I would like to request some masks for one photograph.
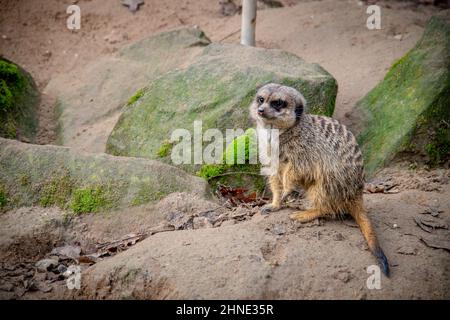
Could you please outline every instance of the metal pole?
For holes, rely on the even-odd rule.
[[[255,46],[255,37],[256,15],[256,0],[243,0],[242,9],[242,16],[241,39],[241,44],[251,46]]]

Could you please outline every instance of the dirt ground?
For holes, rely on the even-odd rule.
[[[0,298],[64,298],[73,296],[67,292],[64,279],[53,272],[36,272],[35,262],[48,256],[53,248],[70,243],[87,252],[95,249],[99,243],[111,242],[131,233],[145,236],[123,253],[102,257],[87,271],[86,276],[94,280],[84,287],[78,297],[101,298],[123,298],[125,293],[138,298],[200,298],[202,292],[210,292],[209,298],[331,298],[376,299],[380,298],[427,299],[450,299],[450,256],[448,251],[430,247],[429,243],[449,242],[450,203],[449,170],[408,169],[408,164],[389,168],[378,174],[374,183],[394,185],[390,193],[365,194],[365,201],[393,270],[391,279],[384,281],[383,290],[367,290],[365,283],[367,278],[366,267],[374,262],[363,241],[359,230],[349,221],[323,221],[305,225],[297,225],[288,219],[289,209],[263,217],[254,208],[224,208],[221,204],[184,198],[177,194],[159,203],[106,214],[86,215],[70,219],[58,208],[20,208],[2,214],[0,229]],[[149,0],[133,15],[117,1],[87,0],[42,0],[24,1],[0,0],[0,55],[18,63],[32,74],[40,90],[56,75],[74,70],[97,57],[115,52],[118,48],[156,33],[184,25],[198,25],[212,41],[237,43],[239,39],[240,15],[222,16],[217,0]],[[294,53],[308,61],[319,63],[337,79],[339,86],[335,117],[358,132],[357,116],[352,111],[355,103],[383,78],[392,63],[410,49],[418,40],[429,17],[440,9],[433,6],[418,6],[411,2],[379,1],[382,8],[382,30],[370,31],[364,26],[367,16],[364,3],[356,0],[286,1],[284,8],[258,10],[257,27],[257,46],[283,49]],[[150,297],[136,284],[125,283],[118,287],[102,286],[112,266],[128,262],[140,264],[138,257],[149,250],[154,253],[150,258],[168,266],[150,270],[158,286]],[[157,229],[167,218],[166,214],[175,210],[191,216],[209,210],[223,214],[226,219],[214,227],[207,225],[196,229],[170,231]],[[39,114],[38,144],[52,144],[55,140],[56,124],[52,97],[43,93]],[[73,33],[66,28],[66,7],[75,2],[81,7],[81,30]],[[206,262],[210,253],[215,251],[221,256],[221,263],[212,270]],[[414,220],[419,217],[433,220],[434,227],[426,231]],[[187,242],[195,260],[181,259]],[[169,240],[174,247],[170,254],[159,251]],[[256,273],[253,278],[238,271],[247,267]],[[205,269],[215,273],[209,277],[204,276]],[[86,270],[91,262],[82,265]],[[156,230],[165,231],[150,235]],[[194,276],[196,283],[189,282]],[[71,264],[65,260],[61,264]]]
[[[172,194],[158,203],[110,213],[84,215],[65,220],[62,210],[35,207],[14,209],[3,214],[0,229],[0,298],[43,299],[66,298],[92,298],[99,299],[122,298],[254,299],[449,299],[450,256],[448,251],[435,247],[449,242],[450,205],[449,170],[420,170],[413,172],[407,169],[391,168],[380,174],[374,184],[390,186],[386,193],[366,193],[365,204],[391,266],[391,278],[381,278],[381,290],[370,290],[366,285],[368,275],[366,268],[375,263],[359,230],[351,219],[341,221],[323,220],[302,224],[290,220],[289,215],[300,203],[289,203],[286,209],[267,215],[260,215],[258,208],[242,207],[227,208],[224,204],[202,200],[188,194]],[[76,262],[84,270],[80,290],[68,291],[66,281],[59,269],[69,267]],[[103,243],[113,244],[126,238],[137,239],[136,243],[120,241],[126,250],[117,254],[119,247],[112,245],[116,250],[103,255],[95,255]],[[55,254],[54,250],[68,245],[82,250],[70,258]],[[56,259],[58,265],[39,272],[36,262],[44,258]],[[218,219],[212,226],[195,220],[205,213]],[[419,226],[418,221],[435,226],[428,230]]]

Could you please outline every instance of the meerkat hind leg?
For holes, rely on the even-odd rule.
[[[302,223],[310,222],[311,221],[324,216],[324,215],[320,210],[316,209],[309,209],[309,210],[293,212],[290,216],[290,218],[294,220],[299,221]]]

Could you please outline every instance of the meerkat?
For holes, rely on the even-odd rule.
[[[289,217],[303,223],[322,217],[337,217],[341,215],[350,214],[356,221],[371,251],[377,259],[385,275],[389,277],[389,265],[386,257],[379,244],[371,222],[363,206],[364,169],[361,151],[353,134],[343,125],[336,120],[328,117],[310,114],[306,112],[306,99],[294,88],[272,83],[264,86],[259,89],[253,102],[250,107],[251,118],[255,121],[258,129],[279,129],[279,162],[278,169],[268,178],[273,197],[272,202],[261,209],[261,213],[267,213],[279,210],[284,199],[298,186],[304,188],[307,198],[313,207],[308,210],[295,212]]]

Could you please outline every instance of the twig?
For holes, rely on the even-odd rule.
[[[163,232],[174,231],[175,229],[175,227],[173,226],[165,226],[161,228],[160,229],[156,228],[152,230],[151,229],[149,233],[148,234],[149,236],[159,233]]]
[[[210,180],[218,177],[231,175],[238,174],[243,174],[252,175],[261,176],[261,174],[260,173],[246,172],[226,172],[228,173],[224,173],[216,175],[212,177],[208,178],[208,182]]]
[[[241,30],[241,28],[239,28],[239,29],[229,34],[223,38],[217,41],[219,42],[223,41],[240,32]]]

